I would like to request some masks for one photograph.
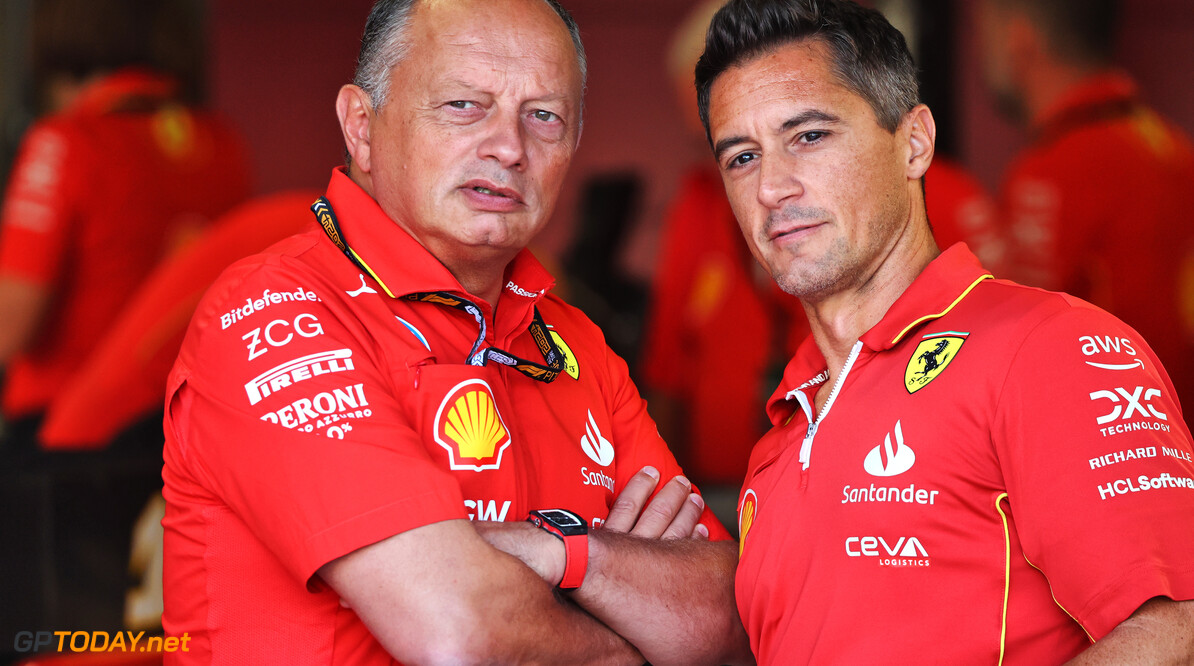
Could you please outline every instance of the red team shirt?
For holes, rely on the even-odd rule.
[[[1009,168],[1001,191],[1002,212],[1011,225],[1011,278],[1031,285],[1067,292],[1108,310],[1139,331],[1148,340],[1172,376],[1182,398],[1194,387],[1194,149],[1187,135],[1141,102],[1135,84],[1123,74],[1102,74],[1083,81],[1035,120],[1036,140]]]
[[[739,487],[751,450],[769,426],[761,411],[779,379],[779,373],[809,331],[806,316],[799,301],[782,292],[749,254],[716,169],[693,169],[684,179],[664,223],[659,266],[653,286],[651,316],[646,331],[642,368],[644,383],[680,400],[686,409],[690,450],[685,466],[694,478]],[[926,177],[926,205],[938,243],[943,247],[965,240],[988,265],[999,264],[1004,249],[994,224],[994,203],[978,182],[957,165],[937,157]]]
[[[412,528],[447,519],[523,520],[530,509],[561,507],[575,511],[598,527],[626,481],[647,463],[658,468],[664,479],[680,473],[620,360],[608,349],[599,330],[579,312],[548,293],[552,278],[526,250],[511,263],[496,315],[487,303],[478,303],[490,325],[487,343],[529,360],[543,358],[527,330],[536,305],[566,357],[565,372],[548,385],[501,365],[473,366],[463,363],[479,332],[471,315],[445,306],[388,297],[382,282],[398,295],[442,290],[471,300],[450,272],[387,216],[370,197],[339,170],[327,190],[345,239],[382,281],[367,277],[317,228],[230,267],[202,300],[168,384],[165,459],[165,629],[171,636],[190,632],[192,660],[258,658],[274,663],[366,664],[392,661],[353,612],[340,607],[337,595],[314,576],[320,566],[352,551]],[[707,510],[703,519],[715,538],[729,537]]]
[[[247,163],[239,137],[225,122],[211,114],[167,103],[174,88],[173,81],[146,71],[126,68],[86,88],[68,110],[35,123],[22,142],[0,214],[0,274],[48,288],[55,296],[33,346],[9,362],[2,400],[4,415],[14,419],[42,410],[112,322],[128,297],[185,231],[198,229],[248,196]]]
[[[1059,663],[1099,639],[1153,596],[1194,599],[1194,466],[1190,436],[1167,375],[1141,335],[1107,313],[1073,297],[992,279],[965,248],[957,244],[933,261],[872,329],[862,336],[814,427],[810,427],[812,398],[827,376],[825,362],[811,340],[801,347],[768,407],[774,426],[755,449],[739,506],[743,551],[736,581],[738,606],[759,663]]]

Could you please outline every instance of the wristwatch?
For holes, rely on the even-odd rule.
[[[565,570],[561,581],[558,586],[561,590],[572,590],[580,587],[584,580],[588,561],[587,524],[584,519],[573,512],[561,509],[530,510],[527,521],[561,539],[565,546]]]

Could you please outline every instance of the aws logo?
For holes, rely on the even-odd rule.
[[[969,334],[949,331],[925,336],[914,351],[907,365],[904,380],[907,391],[911,394],[926,386],[945,370],[955,357]]]
[[[753,489],[748,489],[743,498],[739,511],[738,523],[739,533],[739,555],[741,559],[744,546],[749,532],[752,526],[757,513],[757,495]]]
[[[436,413],[434,435],[436,442],[448,452],[451,470],[469,470],[480,471],[500,468],[502,454],[511,443],[509,432],[499,412],[490,387],[484,380],[472,379],[460,383],[448,392]]]

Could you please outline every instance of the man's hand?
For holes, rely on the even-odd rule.
[[[698,522],[705,507],[703,499],[696,493],[692,491],[691,484],[684,476],[677,476],[663,486],[648,505],[647,502],[659,481],[659,473],[654,467],[647,466],[631,478],[616,499],[602,529],[650,539],[664,539],[689,537],[707,539],[709,535],[708,529]]]

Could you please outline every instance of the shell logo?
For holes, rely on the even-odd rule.
[[[480,471],[500,468],[502,455],[511,442],[509,432],[499,412],[490,387],[484,380],[470,379],[458,384],[448,392],[438,409],[435,420],[435,441],[449,453],[450,469]]]
[[[739,556],[741,558],[748,534],[753,524],[757,511],[757,495],[753,489],[748,489],[743,498],[741,506],[739,510]]]

